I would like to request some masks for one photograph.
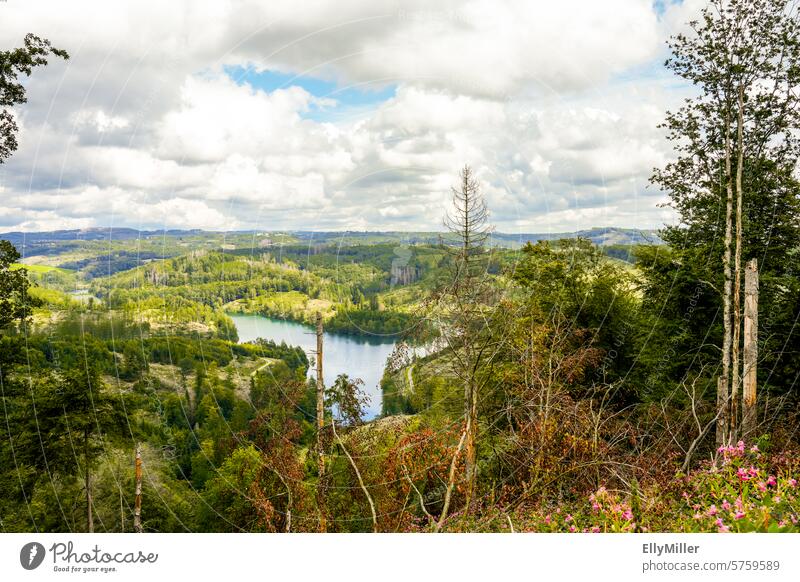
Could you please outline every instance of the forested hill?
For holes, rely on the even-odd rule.
[[[437,232],[405,231],[243,231],[219,232],[196,229],[186,230],[140,230],[129,228],[94,227],[82,229],[30,232],[14,232],[0,233],[0,238],[8,240],[20,250],[26,250],[25,255],[35,254],[57,242],[154,240],[161,238],[218,240],[222,244],[249,244],[255,246],[271,244],[276,235],[287,242],[295,242],[353,244],[402,242],[409,243],[436,243],[443,239],[448,242],[450,234]],[[526,242],[572,238],[585,238],[598,245],[664,244],[656,230],[607,227],[594,227],[590,229],[567,232],[537,233],[512,233],[496,232],[491,236],[495,244],[506,247],[520,246]]]

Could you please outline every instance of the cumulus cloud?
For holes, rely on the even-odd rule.
[[[504,230],[565,229],[602,225],[657,227],[671,217],[656,205],[664,196],[644,187],[650,171],[671,155],[656,125],[687,90],[656,69],[666,36],[696,10],[695,1],[672,5],[659,18],[648,0],[569,0],[558,3],[474,0],[430,3],[350,0],[312,2],[301,9],[292,1],[221,0],[213,3],[139,1],[115,3],[75,0],[69,3],[0,3],[0,36],[14,46],[31,30],[72,53],[68,63],[53,61],[28,81],[29,103],[19,109],[21,150],[0,169],[0,220],[3,230],[80,227],[112,224],[145,227],[232,229],[438,229],[458,169],[468,162],[478,170],[497,226]],[[391,97],[347,115],[329,116],[325,112],[350,111],[339,93],[316,94],[301,79],[328,79],[341,88],[395,87]],[[232,65],[262,72],[284,71],[297,79],[268,89],[232,79],[225,71]]]

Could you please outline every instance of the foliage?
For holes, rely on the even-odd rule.
[[[6,329],[12,324],[22,322],[32,314],[32,299],[28,296],[29,283],[26,269],[15,267],[15,263],[21,258],[15,247],[5,240],[0,240],[0,330]]]
[[[4,163],[18,147],[16,136],[19,128],[12,113],[8,108],[27,102],[25,86],[18,80],[20,75],[30,76],[35,67],[47,65],[49,56],[53,55],[67,60],[69,56],[66,51],[53,47],[49,41],[32,34],[27,34],[24,39],[24,46],[19,48],[6,51],[0,51],[0,106],[2,110],[0,114],[0,164]]]

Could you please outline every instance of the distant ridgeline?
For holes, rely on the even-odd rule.
[[[584,238],[599,246],[650,244],[660,245],[665,243],[659,236],[657,230],[647,229],[631,229],[611,227],[600,227],[570,232],[542,233],[508,233],[496,232],[492,233],[492,244],[502,247],[517,248],[528,242],[534,243],[544,240],[554,240],[574,238]],[[332,243],[344,245],[394,242],[412,244],[435,244],[456,242],[451,233],[429,232],[378,231],[373,232],[363,231],[334,231],[328,232],[292,231],[291,234],[301,240],[318,244]]]
[[[168,238],[182,239],[189,245],[194,241],[219,241],[221,245],[227,243],[240,249],[242,245],[254,248],[263,248],[283,243],[298,242],[324,244],[368,244],[393,242],[412,244],[448,242],[452,237],[450,233],[401,231],[284,231],[280,232],[264,231],[236,231],[226,232],[195,230],[138,230],[130,228],[97,228],[33,232],[14,232],[0,233],[0,239],[8,240],[25,255],[46,254],[46,250],[56,248],[52,243],[64,242],[115,241],[129,241],[133,240],[152,241]],[[601,227],[571,232],[541,233],[508,233],[496,232],[492,234],[493,243],[499,246],[520,246],[527,242],[573,238],[585,238],[600,246],[620,244],[664,244],[657,230],[608,227]]]

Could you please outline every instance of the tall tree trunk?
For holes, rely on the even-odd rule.
[[[742,244],[742,209],[743,203],[742,178],[744,158],[743,153],[743,124],[744,90],[741,84],[738,89],[737,108],[737,157],[736,180],[736,213],[734,267],[732,361],[731,369],[732,383],[730,397],[730,440],[737,440],[739,413],[739,395],[741,379],[739,362],[741,345],[741,289],[742,271],[741,266]]]
[[[717,448],[728,443],[729,415],[729,383],[732,336],[731,323],[731,293],[732,289],[731,272],[731,251],[733,223],[733,193],[731,169],[730,115],[729,110],[726,114],[725,161],[726,201],[726,226],[724,243],[723,266],[724,279],[723,296],[723,325],[722,368],[717,387],[717,414],[716,438]]]
[[[757,346],[758,324],[758,306],[759,278],[756,259],[751,259],[748,263],[745,270],[744,327],[743,411],[742,428],[742,438],[752,437],[755,431],[757,422],[757,400],[756,396],[757,384],[757,364],[758,350]]]
[[[317,496],[319,515],[319,528],[321,532],[325,532],[327,528],[324,506],[324,482],[325,468],[323,439],[324,417],[324,391],[323,368],[323,326],[321,313],[317,312],[316,317],[316,383],[317,395],[316,406],[317,430],[318,475]]]
[[[84,431],[84,452],[85,474],[85,487],[87,511],[87,530],[90,534],[94,532],[93,521],[91,480],[90,476],[89,459],[89,436],[88,431]]]

